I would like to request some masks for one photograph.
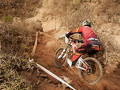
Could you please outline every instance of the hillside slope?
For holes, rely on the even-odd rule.
[[[39,31],[43,33],[39,35],[39,39],[37,49],[35,56],[36,62],[43,65],[44,66],[59,76],[65,76],[71,79],[72,81],[72,85],[79,90],[119,90],[120,88],[119,79],[120,81],[120,59],[119,61],[120,55],[120,41],[119,43],[120,37],[120,1],[118,0],[58,0],[6,0],[1,0],[0,3],[0,24],[3,23],[9,24],[13,27],[16,27],[20,29],[18,30],[25,30],[29,32],[32,31]],[[102,42],[104,46],[105,50],[104,57],[108,62],[106,66],[105,67],[105,74],[102,80],[97,84],[93,86],[89,86],[85,84],[78,80],[79,79],[75,72],[70,69],[67,68],[59,69],[54,66],[54,57],[56,49],[62,46],[63,42],[59,39],[61,35],[65,34],[65,32],[69,31],[76,28],[81,25],[79,23],[85,20],[91,20],[93,23],[93,28]],[[52,78],[46,74],[44,72],[40,71],[40,75],[33,72],[34,73],[27,73],[26,72],[25,77],[28,81],[33,83],[36,82],[38,83],[35,88],[35,90],[63,90],[63,86],[57,81]]]

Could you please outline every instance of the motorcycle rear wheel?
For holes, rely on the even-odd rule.
[[[86,83],[86,84],[93,85],[99,82],[101,79],[103,75],[103,70],[102,66],[99,61],[98,62],[95,58],[89,57],[88,57],[84,59],[86,63],[90,66],[90,70],[89,68],[88,71],[84,71],[79,69],[79,75],[82,81]]]

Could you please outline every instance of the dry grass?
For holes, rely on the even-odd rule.
[[[34,65],[30,64],[28,61],[28,59],[30,56],[31,51],[33,46],[34,40],[31,38],[35,37],[32,35],[35,33],[31,32],[33,33],[24,30],[20,30],[18,26],[18,28],[16,28],[10,25],[2,24],[4,25],[0,25],[0,31],[1,29],[0,36],[1,47],[0,62],[0,90],[31,90],[32,86],[21,76],[24,76],[19,74],[24,71],[25,72],[31,71],[34,67]]]
[[[0,18],[5,16],[9,16],[7,15],[12,16],[25,18],[23,17],[29,17],[33,16],[35,12],[35,8],[38,7],[42,6],[40,5],[42,4],[38,1],[40,0],[0,0]]]
[[[0,59],[0,90],[29,90],[33,87],[27,83],[25,79],[23,79],[23,77],[19,74],[21,70],[22,71],[28,71],[32,69],[31,66],[31,64],[27,62],[27,61],[26,59],[22,59],[15,56],[9,56],[11,55],[7,56],[9,55],[3,55]]]
[[[21,56],[21,55],[23,56],[27,56],[31,53],[32,47],[34,43],[34,40],[32,39],[34,34],[33,32],[29,32],[24,30],[20,30],[18,26],[18,28],[10,26],[11,25],[1,25],[0,39],[1,43],[1,49],[3,53],[13,54],[16,55],[14,54]]]

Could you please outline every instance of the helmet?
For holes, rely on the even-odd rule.
[[[91,27],[91,22],[87,21],[83,21],[82,24],[82,26],[87,26]]]

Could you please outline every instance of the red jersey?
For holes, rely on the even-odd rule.
[[[83,26],[79,28],[76,30],[71,32],[76,32],[81,33],[84,43],[83,45],[86,45],[91,41],[87,39],[92,38],[97,38],[97,37],[92,28],[88,26]]]

